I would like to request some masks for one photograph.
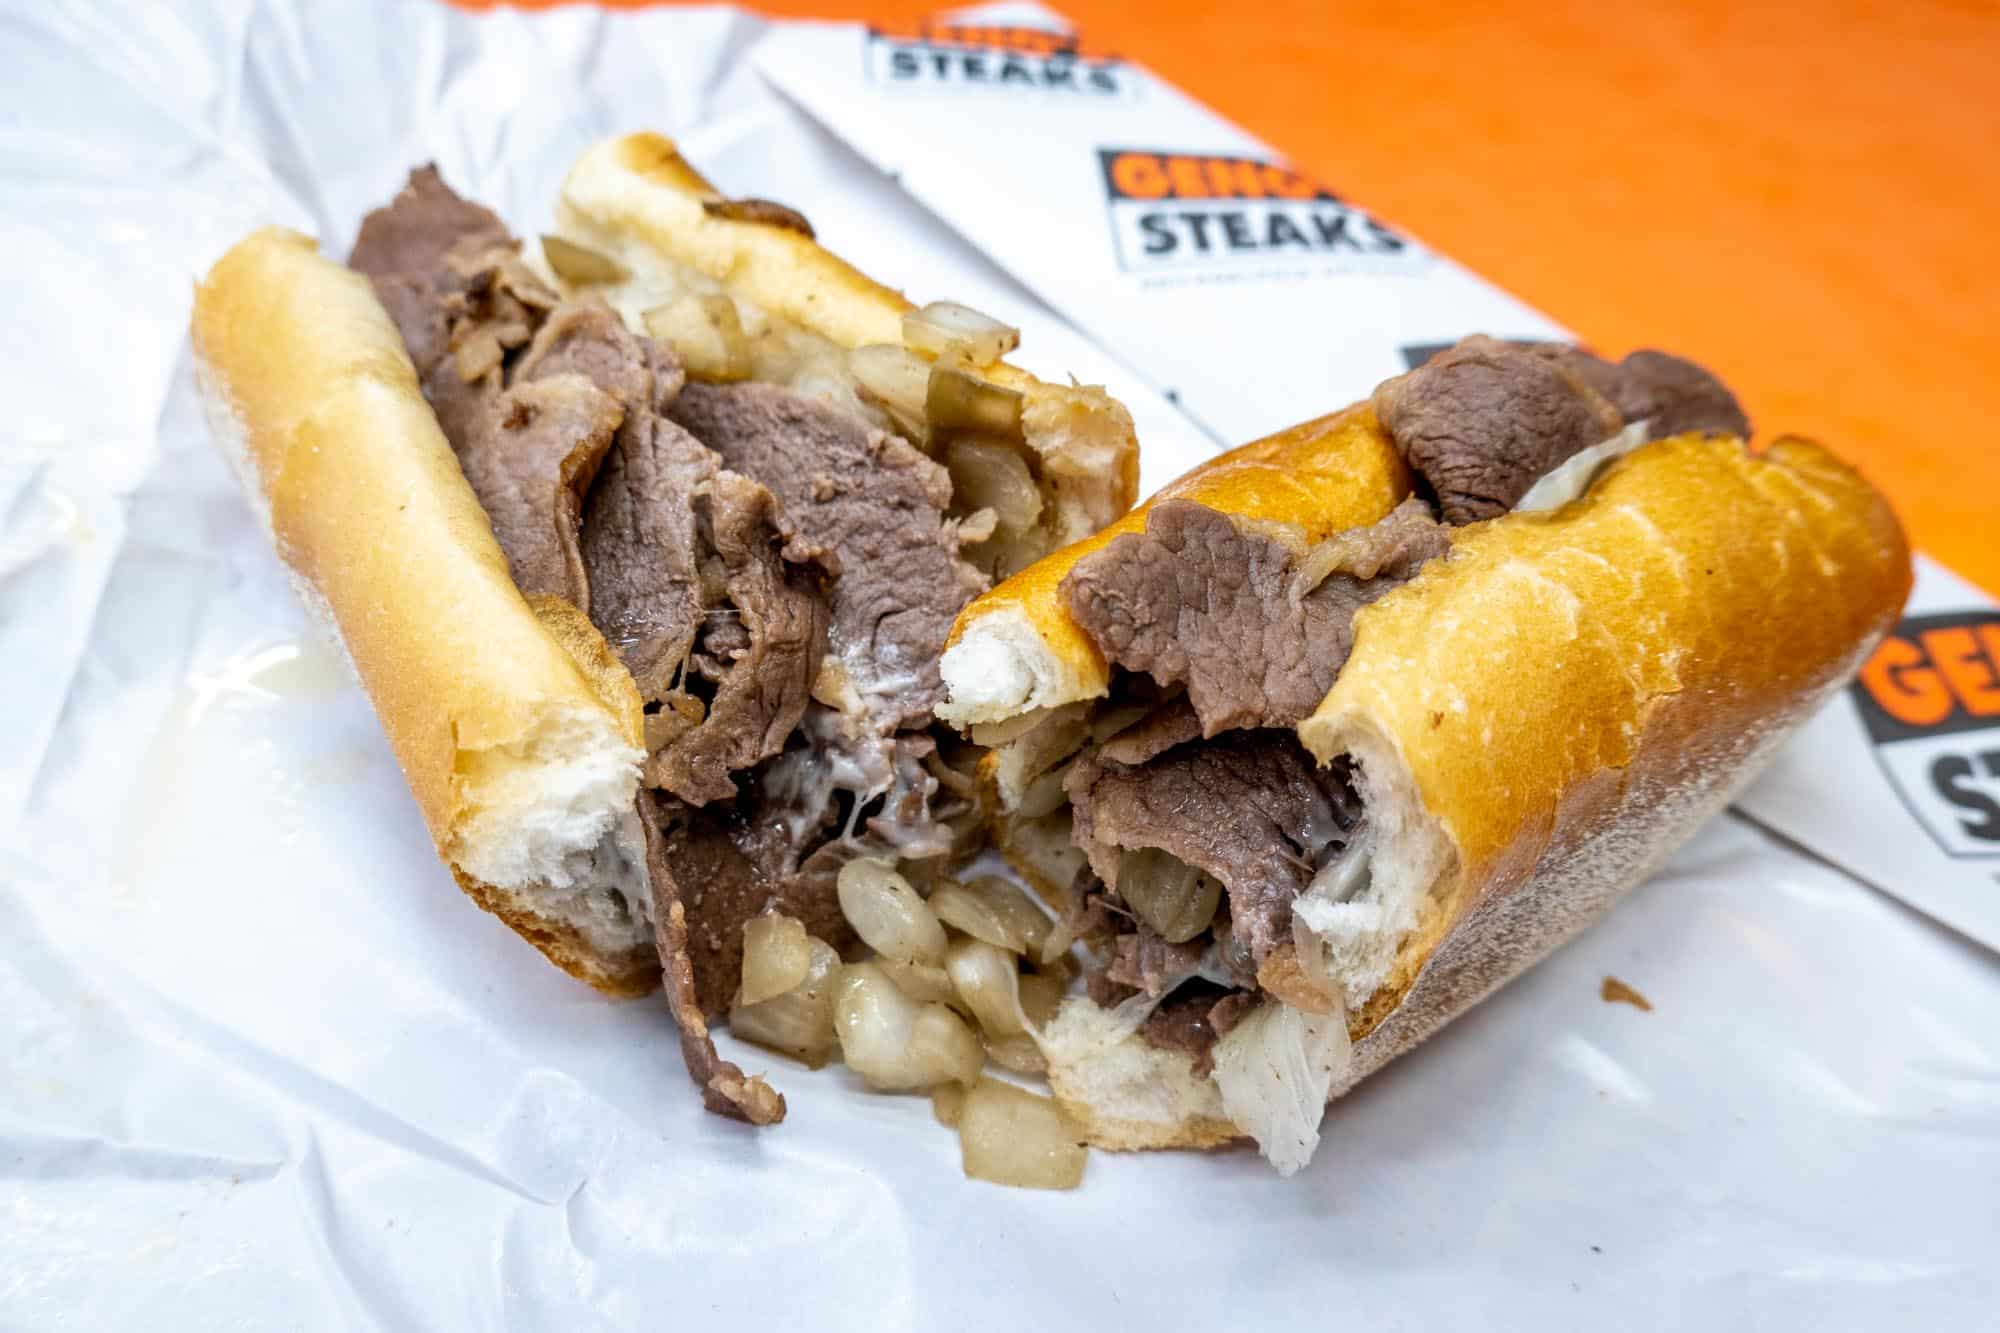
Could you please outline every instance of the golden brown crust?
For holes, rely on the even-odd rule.
[[[1035,706],[1050,707],[1103,695],[1108,686],[1110,670],[1093,642],[1072,619],[1058,588],[1075,563],[1125,532],[1143,531],[1152,505],[1168,499],[1189,499],[1233,516],[1294,526],[1307,542],[1379,520],[1411,491],[1408,470],[1367,404],[1360,404],[1241,446],[1195,468],[1093,536],[1052,553],[970,602],[956,618],[947,647],[961,641],[972,626],[990,617],[1022,624],[1046,645],[1065,680],[1057,693],[1036,697]]]
[[[499,918],[561,970],[612,998],[636,999],[651,994],[661,986],[661,968],[657,950],[650,938],[625,950],[610,952],[594,947],[575,927],[525,909],[518,896],[476,879],[455,866],[448,866],[456,883],[475,904]]]
[[[1321,760],[1358,753],[1409,789],[1414,814],[1442,832],[1446,863],[1382,986],[1349,1017],[1356,1055],[1336,1095],[1423,1039],[1589,924],[1653,870],[1757,773],[1778,744],[1854,671],[1903,606],[1912,579],[1907,544],[1886,502],[1855,472],[1809,441],[1784,440],[1757,456],[1732,439],[1685,436],[1647,446],[1610,468],[1579,501],[1547,515],[1513,515],[1458,531],[1452,553],[1359,614],[1353,656],[1300,737]],[[1052,1075],[1079,1120],[1110,1125],[1133,1119],[1137,1100],[1095,1061],[1051,1057]],[[1205,1115],[1191,1114],[1177,1127],[1140,1115],[1148,1146],[1201,1146],[1215,1137]],[[1149,1103],[1189,1104],[1200,1092],[1190,1072],[1161,1068],[1174,1090],[1147,1094]]]
[[[565,969],[614,994],[647,990],[658,966],[637,953],[602,954],[570,927],[537,917],[512,890],[484,883],[465,870],[467,830],[477,811],[481,780],[559,731],[616,747],[634,736],[632,715],[592,665],[608,649],[576,616],[539,619],[514,586],[492,530],[422,395],[401,339],[364,279],[319,256],[310,238],[274,227],[254,233],[227,252],[196,290],[191,332],[220,444],[233,453],[282,557],[298,577],[309,601],[326,612],[373,703],[437,846],[462,886]]]
[[[1363,735],[1387,740],[1457,862],[1413,937],[1400,949],[1397,971],[1356,1022],[1357,1034],[1382,1023],[1449,935],[1470,929],[1476,911],[1531,884],[1588,902],[1631,884],[1752,773],[1769,739],[1790,731],[1847,677],[1900,611],[1912,579],[1906,541],[1885,501],[1859,475],[1814,443],[1787,438],[1759,456],[1729,438],[1685,436],[1649,445],[1610,468],[1579,501],[1550,515],[1512,516],[1461,531],[1450,556],[1359,614],[1354,652],[1322,707],[1299,728],[1302,741],[1325,762]],[[1520,948],[1538,958],[1578,925],[1550,939],[1560,921],[1594,912],[1546,904]]]

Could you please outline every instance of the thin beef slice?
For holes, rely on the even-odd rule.
[[[958,555],[956,531],[944,521],[952,493],[947,471],[907,442],[780,386],[753,383],[717,385],[689,383],[671,409],[674,420],[719,454],[726,465],[769,486],[803,539],[836,555],[840,574],[832,596],[829,648],[874,729],[883,732],[926,722],[943,692],[938,663],[954,616],[988,581]]]
[[[1290,940],[1290,905],[1309,884],[1326,851],[1344,843],[1360,814],[1344,765],[1320,770],[1290,732],[1248,729],[1176,747],[1137,767],[1106,762],[1100,753],[1078,761],[1064,778],[1074,817],[1074,836],[1100,880],[1115,891],[1121,852],[1156,847],[1214,876],[1225,886],[1233,933],[1260,965],[1276,946]]]
[[[590,611],[589,583],[579,543],[583,497],[595,477],[624,414],[617,402],[580,376],[564,375],[508,388],[482,407],[456,451],[462,468],[491,523],[517,587],[526,596],[545,594],[562,597],[586,613]]]
[[[1576,453],[1615,434],[1624,424],[1618,409],[1561,359],[1478,335],[1464,340],[1408,374],[1384,382],[1373,395],[1378,419],[1408,463],[1434,493],[1444,522],[1455,525],[1495,517],[1510,510],[1539,478]]]
[[[684,1063],[692,1081],[702,1089],[704,1105],[710,1111],[760,1125],[782,1122],[787,1108],[783,1097],[757,1076],[745,1076],[739,1066],[720,1058],[706,1024],[708,1016],[726,1006],[727,996],[715,1010],[704,1009],[697,987],[688,912],[674,869],[686,848],[670,845],[668,831],[679,827],[680,813],[666,809],[671,800],[643,790],[639,796],[640,821],[645,829],[647,866],[653,894],[656,942],[663,966],[663,983],[668,1004],[678,1026]]]
[[[645,702],[661,705],[654,716],[646,781],[696,804],[728,799],[738,790],[731,775],[779,752],[803,713],[824,646],[827,617],[818,567],[792,549],[781,511],[766,487],[722,467],[716,455],[661,414],[682,388],[684,373],[669,351],[628,331],[613,311],[596,303],[571,303],[551,314],[520,361],[516,379],[536,383],[585,377],[624,406],[624,418],[586,512],[580,547],[592,586],[592,618],[633,674]],[[715,689],[705,703],[690,691],[686,673],[698,657]]]
[[[1111,664],[1150,676],[1162,686],[1184,684],[1205,736],[1237,728],[1293,726],[1321,703],[1352,649],[1354,616],[1365,606],[1414,576],[1425,561],[1448,550],[1449,538],[1421,502],[1412,499],[1372,526],[1340,534],[1304,559],[1275,537],[1192,501],[1169,500],[1152,508],[1144,531],[1124,534],[1077,562],[1060,587],[1070,612]],[[1310,588],[1302,572],[1307,565],[1322,578]]]

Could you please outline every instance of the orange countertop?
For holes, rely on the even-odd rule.
[[[1549,313],[1605,352],[1655,344],[1699,359],[1732,383],[1766,439],[1781,430],[1814,435],[1855,461],[1890,495],[1919,547],[1990,590],[2000,591],[2000,450],[1988,435],[1981,395],[1999,367],[2000,267],[1988,245],[2000,213],[2000,6],[1975,0],[1729,4],[1713,0],[1548,0],[1511,6],[1440,0],[1416,7],[1369,0],[1265,0],[1247,8],[1166,1],[1058,0],[1089,41],[1140,62],[1257,134],[1329,185]],[[905,0],[760,0],[753,8],[796,17],[911,19],[944,7]]]

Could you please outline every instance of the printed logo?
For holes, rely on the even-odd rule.
[[[866,45],[866,71],[870,81],[888,88],[975,92],[1074,94],[1094,98],[1125,99],[1137,96],[1137,73],[1116,56],[1089,45],[1077,34],[1026,27],[963,25],[924,21],[907,24],[869,27]]]
[[[1428,262],[1421,248],[1303,174],[1278,162],[1252,157],[1115,148],[1098,151],[1119,266],[1129,273],[1158,273],[1179,270],[1257,269],[1296,275],[1302,270],[1413,272]]]
[[[1970,611],[1911,617],[1901,622],[1872,655],[1851,688],[1880,763],[1906,805],[1949,855],[1960,857],[2000,857],[2000,611]]]

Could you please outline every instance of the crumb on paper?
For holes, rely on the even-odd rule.
[[[1623,1003],[1628,1004],[1642,1011],[1651,1012],[1653,1007],[1644,995],[1623,981],[1611,976],[1605,976],[1600,989],[1600,998],[1606,1003]]]

